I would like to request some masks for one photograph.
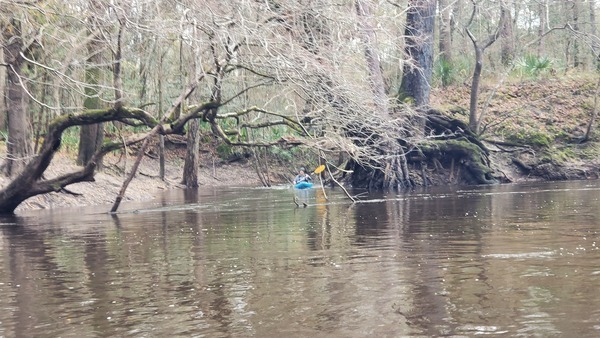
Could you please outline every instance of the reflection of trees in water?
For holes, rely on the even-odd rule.
[[[39,323],[51,320],[50,313],[41,310],[38,305],[40,300],[47,300],[43,293],[51,293],[57,288],[43,289],[35,281],[43,278],[45,271],[57,271],[56,265],[45,256],[46,246],[43,239],[27,228],[21,217],[2,218],[5,223],[15,223],[1,228],[3,237],[10,239],[4,247],[6,252],[1,253],[7,263],[4,268],[8,273],[0,277],[3,284],[9,287],[10,297],[0,300],[3,304],[0,316],[0,321],[9,328],[13,322],[14,335],[21,338],[29,335]],[[35,269],[35,265],[41,266],[49,270]]]
[[[81,243],[85,243],[85,234],[75,233],[59,228],[49,228],[37,223],[36,219],[14,217],[15,226],[8,228],[2,228],[4,237],[9,238],[7,258],[9,262],[8,273],[5,277],[9,280],[6,284],[14,286],[14,297],[12,307],[3,307],[4,309],[15,308],[14,316],[5,322],[13,324],[15,336],[27,336],[48,334],[48,327],[59,335],[72,321],[85,319],[94,311],[88,307],[80,306],[90,300],[90,293],[83,285],[86,281],[86,266],[84,262],[85,251]],[[77,326],[80,332],[93,332],[88,321]]]
[[[21,335],[100,331],[119,336],[131,330],[189,335],[196,329],[208,335],[267,335],[270,329],[285,326],[309,335],[317,331],[353,336],[357,323],[378,323],[374,333],[396,333],[431,336],[476,334],[477,327],[515,332],[573,332],[572,319],[591,322],[600,316],[595,307],[600,297],[595,290],[598,279],[595,251],[574,251],[575,246],[600,242],[596,221],[597,191],[575,193],[497,194],[478,193],[455,196],[413,194],[379,202],[362,204],[326,203],[315,190],[310,207],[294,209],[288,191],[285,200],[290,207],[265,206],[261,200],[245,202],[243,209],[226,208],[222,210],[196,207],[136,214],[121,214],[114,219],[102,214],[64,225],[62,216],[45,220],[58,224],[35,227],[30,219],[19,220],[19,227],[3,228],[0,248],[5,274],[0,275],[0,281],[21,287],[0,286],[7,298],[0,300],[2,325]],[[561,244],[573,254],[566,258],[557,254],[540,257],[503,258],[497,254],[529,253],[541,250],[552,252],[558,237],[566,241]],[[187,203],[204,203],[203,197],[187,191]],[[582,211],[582,216],[572,212],[558,221],[549,219],[574,208]],[[556,316],[561,312],[572,314],[563,320]],[[534,222],[539,208],[542,222]]]
[[[425,195],[421,196],[407,195],[401,198],[379,203],[375,206],[365,206],[359,215],[360,219],[370,219],[376,224],[356,232],[360,234],[369,234],[373,237],[393,234],[398,252],[398,264],[404,265],[405,272],[397,278],[408,287],[404,294],[396,295],[398,300],[394,305],[394,310],[405,318],[407,324],[422,334],[435,335],[449,334],[455,331],[457,310],[461,307],[461,299],[471,293],[477,294],[484,298],[489,286],[482,282],[483,290],[462,290],[458,284],[462,279],[454,277],[475,274],[480,281],[486,281],[486,272],[483,266],[476,264],[469,266],[470,271],[455,271],[456,260],[470,260],[481,255],[481,227],[472,227],[465,215],[474,214],[484,215],[489,212],[489,201],[461,201],[454,198],[441,198]]]

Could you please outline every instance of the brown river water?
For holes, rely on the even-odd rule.
[[[339,191],[326,190],[328,201],[320,189],[296,192],[288,188],[266,189],[236,188],[166,193],[151,202],[125,205],[118,217],[107,214],[108,207],[21,212],[17,216],[0,219],[0,338],[19,337],[468,337],[477,335],[519,337],[600,337],[600,181],[589,181],[423,190],[404,194],[367,195],[362,202],[351,205]],[[297,209],[291,199],[295,193],[310,206]]]

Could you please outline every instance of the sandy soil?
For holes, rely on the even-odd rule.
[[[111,205],[115,200],[126,177],[124,171],[125,167],[130,168],[134,161],[135,157],[130,157],[126,160],[117,156],[107,156],[104,161],[105,167],[95,175],[95,182],[84,182],[71,185],[66,188],[77,195],[66,193],[53,193],[32,197],[21,204],[16,211],[93,205]],[[145,157],[141,164],[137,174],[128,187],[123,202],[152,200],[161,190],[172,189],[184,189],[181,183],[183,164],[183,159],[178,157],[169,159],[165,169],[165,180],[163,181],[158,177],[159,169],[158,161],[149,157]],[[258,186],[262,185],[251,163],[242,163],[238,162],[227,164],[217,162],[213,163],[211,159],[205,159],[200,167],[199,178],[200,188],[208,186]],[[46,172],[45,178],[51,178],[67,172],[77,170],[74,159],[70,156],[58,154]],[[274,184],[285,182],[283,175],[271,178]],[[0,176],[0,186],[7,184],[8,179]],[[128,168],[127,173],[131,172]]]

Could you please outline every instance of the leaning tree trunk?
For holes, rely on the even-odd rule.
[[[57,192],[69,185],[74,183],[93,180],[96,165],[104,154],[123,147],[124,143],[108,143],[99,150],[85,166],[80,170],[50,179],[41,179],[60,146],[63,132],[68,128],[74,126],[80,126],[125,119],[133,119],[150,126],[156,125],[157,121],[142,110],[112,109],[107,110],[98,110],[86,111],[80,114],[69,114],[57,117],[50,123],[39,153],[30,158],[24,170],[15,177],[7,186],[0,190],[0,214],[12,213],[19,204],[30,197],[50,192]],[[127,143],[132,144],[140,140],[135,140]]]

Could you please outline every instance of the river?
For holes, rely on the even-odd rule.
[[[0,337],[423,337],[484,335],[522,337],[600,337],[600,207],[600,181],[585,181],[458,188],[434,188],[401,194],[365,195],[360,203],[350,204],[340,191],[314,189],[297,193],[288,188],[264,189],[240,188],[169,191],[150,202],[124,204],[119,216],[108,215],[108,207],[58,209],[51,211],[29,211],[0,219]],[[296,208],[291,197],[296,193],[309,206]]]

